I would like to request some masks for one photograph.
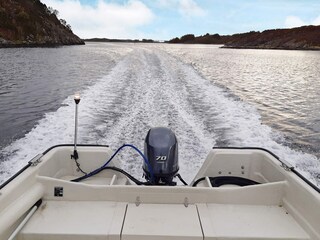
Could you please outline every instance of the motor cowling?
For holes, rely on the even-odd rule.
[[[177,173],[179,169],[178,160],[178,144],[177,139],[175,135],[169,128],[161,127],[156,127],[149,130],[147,135],[145,139],[144,152],[145,155],[148,159],[154,175],[154,184],[159,185],[177,185],[173,182],[173,178]],[[143,168],[145,175],[146,180],[151,183],[151,178],[150,171],[147,166],[144,162]]]

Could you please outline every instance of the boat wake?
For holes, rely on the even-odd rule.
[[[79,106],[79,138],[78,143],[93,144],[108,144],[115,150],[125,143],[133,144],[143,150],[145,136],[150,128],[160,126],[168,127],[176,133],[179,144],[180,173],[189,183],[201,165],[210,149],[214,146],[257,147],[263,147],[273,152],[281,158],[296,166],[305,176],[319,186],[320,165],[318,160],[315,156],[295,151],[282,144],[283,139],[280,133],[261,123],[260,116],[254,107],[230,95],[228,91],[199,75],[192,66],[179,61],[168,53],[157,46],[140,45],[125,55],[106,76],[100,79],[93,85],[81,92],[82,99]],[[1,175],[0,182],[5,180],[38,153],[43,151],[53,145],[73,142],[74,118],[74,102],[70,95],[56,112],[47,113],[43,119],[24,137],[14,142],[0,152],[4,161],[0,163]],[[136,154],[124,150],[119,156],[122,167],[137,177],[141,178],[142,161]]]

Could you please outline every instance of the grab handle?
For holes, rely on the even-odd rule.
[[[18,226],[15,230],[10,236],[8,239],[9,240],[13,240],[29,220],[33,215],[37,209],[38,209],[42,202],[42,200],[41,199],[37,201],[33,206],[29,212],[23,220]]]

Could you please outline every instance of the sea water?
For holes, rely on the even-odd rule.
[[[91,144],[109,144],[114,151],[124,143],[134,144],[142,150],[147,132],[151,127],[163,126],[171,128],[177,135],[179,146],[180,173],[188,183],[192,180],[212,146],[259,147],[266,148],[293,165],[304,175],[313,182],[320,186],[320,155],[318,146],[320,142],[320,106],[319,102],[320,52],[272,50],[246,50],[224,49],[211,45],[128,44],[124,43],[86,43],[88,45],[56,48],[12,49],[0,49],[0,182],[4,181],[22,167],[34,156],[53,145],[73,142],[74,130],[74,110],[73,93],[80,92],[78,143]],[[125,149],[118,157],[123,168],[139,179],[142,175],[142,161],[136,153]]]

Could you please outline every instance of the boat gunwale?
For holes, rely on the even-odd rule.
[[[280,159],[279,157],[272,152],[264,148],[254,147],[214,147],[211,149],[216,150],[222,149],[221,150],[225,149],[228,150],[228,149],[233,150],[261,150],[266,152],[270,154],[274,157],[282,164],[283,164],[290,168],[289,169],[288,171],[290,171],[294,173],[296,175],[302,180],[306,183],[312,188],[319,193],[320,193],[320,188],[313,183],[305,177],[298,171],[292,166],[287,166],[287,164],[281,160]]]
[[[271,155],[281,163],[286,165],[286,163],[282,162],[279,157],[270,151],[264,148],[254,147],[214,147],[211,149],[216,150],[220,150],[218,149],[225,150],[223,149],[228,150],[228,149],[233,150],[260,150],[265,152]],[[301,179],[317,192],[320,193],[320,188],[317,187],[317,186],[307,179],[293,167],[290,167],[289,171],[293,173]],[[11,177],[2,184],[0,186],[0,190],[2,189],[32,165],[32,161],[29,161],[27,165],[26,165]],[[60,145],[55,145],[49,148],[42,153],[42,157],[44,155],[53,149],[59,147],[71,147],[75,145],[73,144],[58,144]],[[109,147],[109,145],[105,145],[87,144],[78,144],[78,146],[83,147]]]
[[[2,189],[17,177],[27,169],[31,166],[32,166],[32,161],[31,159],[28,163],[12,176],[3,183],[0,186],[0,190]],[[51,147],[47,149],[43,152],[41,157],[47,153],[51,150],[58,147],[71,147],[75,145],[73,144],[60,144],[52,146]],[[82,147],[109,147],[109,145],[104,145],[86,144],[77,144],[77,146]],[[38,155],[34,156],[37,157]]]

